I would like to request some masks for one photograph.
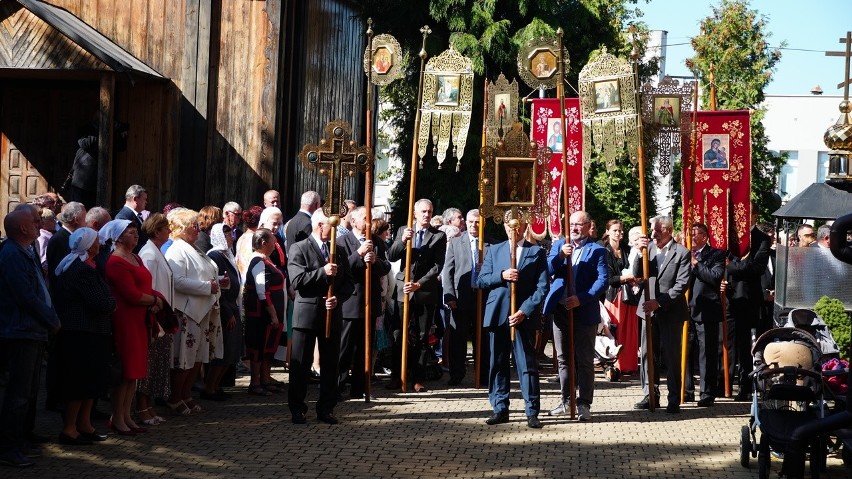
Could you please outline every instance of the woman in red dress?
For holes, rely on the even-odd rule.
[[[109,426],[112,430],[121,435],[129,435],[146,432],[146,429],[138,426],[131,417],[131,408],[136,388],[136,380],[147,377],[148,351],[148,330],[146,324],[147,311],[157,312],[163,307],[162,300],[153,294],[151,274],[145,267],[141,259],[133,253],[138,241],[137,227],[127,220],[113,220],[105,225],[99,233],[102,238],[112,241],[113,251],[106,264],[106,279],[116,300],[116,309],[113,315],[113,329],[116,351],[122,363],[122,380],[113,390],[111,395],[112,415]]]
[[[605,235],[601,241],[607,252],[607,264],[609,271],[609,286],[606,293],[606,300],[604,304],[611,317],[617,321],[618,327],[616,331],[617,341],[622,347],[618,357],[617,367],[624,373],[632,373],[638,370],[639,322],[636,312],[637,307],[632,300],[625,298],[624,292],[626,288],[631,288],[634,276],[624,271],[629,269],[629,257],[630,248],[624,240],[624,228],[620,220],[615,219],[607,222]]]

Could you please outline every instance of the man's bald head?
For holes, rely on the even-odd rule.
[[[6,215],[4,219],[4,227],[8,238],[24,246],[27,246],[38,238],[41,221],[40,216],[35,208],[18,208]]]

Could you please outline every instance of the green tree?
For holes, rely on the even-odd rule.
[[[701,83],[703,104],[709,105],[710,81],[712,73],[716,87],[719,110],[751,109],[752,177],[751,198],[758,208],[761,220],[770,220],[772,212],[780,205],[775,196],[776,182],[785,158],[773,155],[767,148],[768,140],[762,122],[765,112],[761,105],[764,100],[764,90],[771,80],[781,55],[779,50],[770,47],[768,41],[770,34],[767,29],[768,19],[757,11],[750,8],[748,0],[721,0],[720,4],[712,9],[713,13],[701,22],[699,35],[691,40],[696,56],[685,60],[691,70],[698,72]]]
[[[422,38],[418,29],[426,23],[432,29],[426,48],[430,55],[437,55],[449,44],[471,59],[476,76],[474,85],[482,85],[485,77],[493,81],[501,71],[509,78],[517,78],[516,58],[519,48],[531,39],[544,35],[554,35],[560,25],[564,31],[564,43],[572,64],[567,76],[568,84],[576,86],[580,68],[604,46],[616,55],[627,56],[631,50],[630,39],[622,33],[642,14],[634,7],[639,0],[581,0],[569,2],[561,0],[431,0],[427,2],[401,2],[393,0],[361,0],[362,14],[375,20],[374,31],[393,33],[407,53],[405,78],[382,89],[380,98],[390,105],[388,123],[397,130],[400,155],[405,165],[403,175],[394,193],[394,222],[398,225],[404,224],[407,218],[411,156],[420,62],[416,54],[420,49]],[[450,205],[465,210],[479,204],[478,177],[480,169],[479,148],[481,141],[482,88],[475,88],[473,114],[465,151],[456,174],[456,160],[448,157],[440,171],[430,149],[417,173],[416,196],[432,198],[437,214]],[[626,204],[636,204],[638,182],[630,180],[630,167],[626,166],[624,184],[615,188],[602,188],[586,195],[590,205],[594,203],[590,195],[628,192]],[[608,198],[600,198],[600,218],[617,216],[625,208]],[[654,73],[656,64],[642,65],[642,73]],[[525,97],[531,91],[522,84],[520,94]]]
[[[852,333],[852,328],[849,321],[849,316],[844,309],[844,305],[840,300],[826,296],[822,296],[817,302],[813,308],[819,317],[823,319],[840,349],[840,356],[849,360],[850,344]]]

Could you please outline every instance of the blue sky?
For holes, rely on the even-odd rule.
[[[842,57],[826,57],[824,51],[845,51],[845,44],[840,44],[839,39],[852,29],[852,0],[751,0],[750,7],[767,16],[770,46],[778,46],[783,40],[787,43],[772,82],[767,87],[766,94],[807,94],[816,84],[820,85],[826,95],[842,95],[842,89],[837,88],[844,75],[844,61]],[[711,5],[718,5],[720,1],[698,0],[651,0],[647,4],[642,0],[638,6],[645,14],[642,20],[653,30],[666,30],[668,34],[666,73],[678,76],[691,74],[684,65],[684,59],[694,54],[689,42],[690,38],[698,34],[700,20],[712,14]]]

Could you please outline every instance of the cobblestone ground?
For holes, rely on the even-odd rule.
[[[376,401],[345,401],[335,411],[342,423],[332,426],[317,422],[313,411],[309,411],[307,425],[292,425],[286,405],[286,392],[269,397],[249,396],[246,392],[247,377],[238,378],[237,387],[225,389],[234,395],[228,402],[200,402],[208,411],[188,417],[167,416],[167,423],[151,428],[149,433],[129,438],[113,435],[101,444],[74,447],[48,443],[36,466],[22,471],[0,467],[0,477],[19,478],[272,478],[277,477],[344,478],[489,478],[493,477],[590,478],[757,478],[756,460],[752,458],[750,470],[740,466],[738,447],[741,426],[747,424],[749,405],[721,398],[712,408],[699,409],[692,403],[685,404],[679,415],[632,410],[632,405],[642,398],[636,378],[612,384],[598,374],[592,422],[582,423],[542,415],[543,430],[527,429],[519,391],[513,390],[511,423],[495,426],[483,424],[490,413],[486,389],[473,389],[470,376],[457,388],[447,388],[446,378],[428,383],[429,393],[404,393],[386,391],[382,382],[373,384]],[[60,429],[59,415],[40,411],[37,432],[55,437]],[[545,367],[542,384],[542,409],[547,410],[558,402],[557,385],[544,380],[553,372]],[[850,477],[837,455],[830,456],[824,478]],[[772,459],[772,477],[777,477],[780,461]],[[276,378],[286,381],[286,371],[276,370]],[[309,402],[317,398],[315,387],[309,389]],[[105,433],[105,422],[96,426]]]

